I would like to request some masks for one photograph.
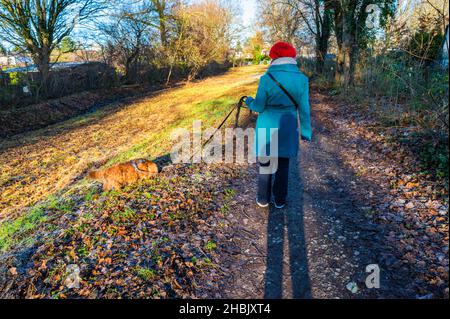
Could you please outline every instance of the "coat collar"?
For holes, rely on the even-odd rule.
[[[297,65],[291,64],[280,64],[276,65],[270,65],[270,66],[268,70],[284,71],[289,72],[300,72],[300,71]]]
[[[278,65],[283,65],[290,64],[297,65],[297,61],[293,58],[289,57],[284,57],[276,59],[271,62],[271,66]]]

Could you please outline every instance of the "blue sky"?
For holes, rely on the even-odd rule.
[[[256,16],[256,0],[241,0],[240,2],[241,4],[243,16],[243,21],[246,26],[249,26],[250,23],[254,21],[251,20],[254,20]]]
[[[256,13],[257,7],[256,0],[241,0],[240,2],[242,13],[242,22],[246,30],[245,31],[243,35],[244,38],[250,36],[252,32],[251,28],[256,19]]]
[[[253,31],[252,26],[256,20],[257,2],[256,0],[240,0],[239,2],[240,8],[241,6],[242,17],[241,17],[244,28],[242,36],[244,38],[240,40],[242,40],[251,35]],[[76,30],[72,36],[76,38],[78,32],[77,33]],[[5,47],[9,47],[10,46],[6,43],[2,43]]]

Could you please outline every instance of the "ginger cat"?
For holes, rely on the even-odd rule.
[[[103,184],[103,190],[108,191],[114,188],[118,189],[123,186],[137,182],[139,179],[143,179],[158,173],[158,168],[156,164],[150,161],[142,159],[130,161],[113,166],[103,170],[91,171],[88,175],[90,179],[101,181]]]

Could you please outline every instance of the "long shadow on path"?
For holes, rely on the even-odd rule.
[[[298,164],[296,159],[292,159],[290,163],[289,190],[289,205],[285,208],[280,210],[271,206],[269,211],[267,231],[267,258],[265,278],[265,298],[276,299],[286,297],[282,292],[288,289],[288,281],[284,286],[283,273],[283,267],[285,263],[284,249],[287,245],[289,273],[292,294],[289,298],[311,298],[311,292],[306,245],[304,230],[303,193],[303,185],[301,177],[298,170]]]

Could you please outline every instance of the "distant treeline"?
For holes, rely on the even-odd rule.
[[[233,29],[233,6],[223,5],[220,1],[208,0],[188,4],[183,1],[171,0],[113,1],[91,0],[55,0],[56,7],[47,6],[45,1],[33,1],[27,0],[22,2],[0,2],[0,41],[8,42],[15,47],[15,51],[30,56],[36,66],[37,72],[26,72],[0,73],[0,102],[3,108],[27,104],[50,98],[59,97],[72,93],[122,84],[147,83],[161,83],[168,84],[173,80],[185,79],[190,80],[202,75],[219,71],[231,61],[230,52]],[[96,48],[99,63],[52,72],[51,66],[56,52],[79,51],[88,42]],[[85,43],[68,40],[75,27],[74,22],[87,27]],[[46,12],[39,15],[32,12]]]

